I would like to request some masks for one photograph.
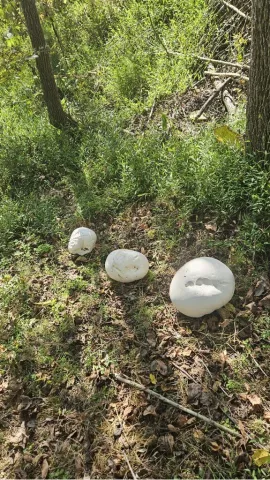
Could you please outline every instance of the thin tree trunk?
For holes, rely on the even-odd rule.
[[[21,4],[32,46],[37,56],[36,63],[39,74],[45,101],[49,116],[50,123],[55,127],[60,129],[68,127],[73,127],[77,124],[69,115],[65,113],[62,107],[58,91],[53,72],[50,56],[49,46],[46,44],[38,13],[36,6],[35,0],[21,0]]]
[[[270,0],[253,0],[252,25],[252,42],[251,65],[249,79],[249,89],[247,109],[247,129],[246,133],[247,139],[247,150],[262,158],[266,156],[266,152],[270,154]]]

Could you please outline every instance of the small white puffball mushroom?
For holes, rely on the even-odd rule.
[[[179,311],[188,316],[197,318],[207,314],[211,313],[215,310],[220,308],[230,301],[234,293],[235,287],[235,281],[234,276],[229,268],[217,259],[209,257],[200,257],[192,260],[188,262],[176,272],[170,286],[170,297],[173,304]]]
[[[72,232],[69,242],[68,247],[69,252],[74,255],[79,255],[81,256],[87,254],[92,251],[96,243],[97,238],[96,233],[92,230],[88,228],[84,227],[79,227]]]
[[[123,283],[127,283],[135,281],[143,278],[147,273],[149,269],[149,264],[147,258],[141,253],[133,250],[125,249],[119,249],[110,253],[107,258],[105,264],[105,268],[108,275],[112,279]]]

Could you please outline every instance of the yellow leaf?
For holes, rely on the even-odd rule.
[[[211,448],[213,451],[217,451],[220,450],[220,447],[217,442],[211,442]]]
[[[200,430],[195,430],[193,434],[193,435],[195,439],[196,440],[200,441],[204,439],[204,433]]]
[[[149,376],[151,382],[154,386],[157,382],[157,380],[155,376],[153,376],[155,375],[151,373]]]
[[[242,145],[243,143],[243,137],[239,134],[235,132],[229,127],[225,125],[224,126],[216,128],[214,131],[215,136],[219,142],[231,145]]]
[[[252,456],[252,459],[254,463],[258,466],[261,466],[265,464],[270,464],[270,452],[266,450],[262,449],[257,449],[259,450],[255,450]]]
[[[56,301],[56,299],[50,299],[52,300],[48,300],[43,302],[34,303],[34,305],[39,306],[48,306],[55,305]]]

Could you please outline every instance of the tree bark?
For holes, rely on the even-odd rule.
[[[55,127],[61,129],[76,126],[76,122],[63,110],[58,91],[53,72],[50,56],[49,46],[46,43],[36,6],[35,0],[21,0],[21,4],[32,46],[37,56],[36,63],[39,74],[45,102],[47,107],[50,123]]]
[[[255,154],[260,158],[266,157],[267,153],[270,154],[270,4],[269,0],[253,0],[252,23],[252,41],[251,64],[249,79],[249,87],[247,109],[247,127],[246,131],[247,143],[247,150]]]

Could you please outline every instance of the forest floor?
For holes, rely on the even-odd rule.
[[[38,247],[29,239],[28,246],[22,243],[1,278],[1,288],[8,314],[1,331],[1,407],[0,478],[81,478],[88,475],[92,478],[133,478],[128,462],[137,478],[266,478],[270,476],[270,469],[256,467],[251,458],[255,451],[269,448],[270,419],[269,360],[269,300],[259,303],[270,291],[268,274],[230,248],[224,240],[234,235],[235,224],[221,228],[213,222],[202,223],[196,218],[184,224],[173,207],[161,202],[133,205],[117,216],[88,227],[94,228],[98,236],[97,246],[88,257],[75,259],[70,256],[65,245],[56,242],[52,249]],[[176,270],[185,262],[197,256],[214,256],[228,262],[236,278],[236,291],[230,305],[201,319],[190,319],[176,312],[170,302],[168,294],[170,282]],[[145,253],[150,263],[150,270],[146,278],[133,284],[119,284],[108,279],[104,269],[105,258],[114,248],[132,248]],[[241,438],[234,437],[133,388],[115,381],[112,373],[118,373],[241,433]]]

